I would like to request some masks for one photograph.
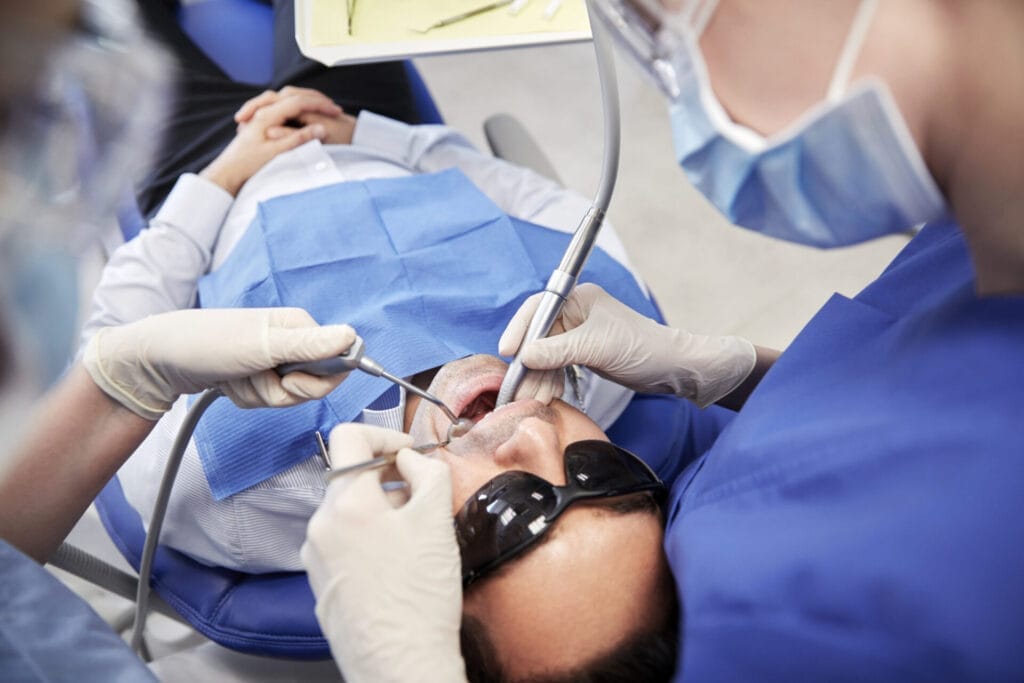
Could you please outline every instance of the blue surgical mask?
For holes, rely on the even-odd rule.
[[[820,247],[844,246],[903,231],[946,215],[947,208],[886,85],[877,79],[866,79],[847,91],[847,84],[878,0],[864,0],[855,18],[824,101],[781,132],[768,138],[732,121],[714,95],[697,41],[702,29],[709,20],[715,3],[692,3],[684,9],[685,21],[655,22],[652,32],[637,31],[647,42],[630,41],[645,48],[631,50],[671,100],[670,114],[677,159],[694,186],[732,222],[745,228],[796,243]]]

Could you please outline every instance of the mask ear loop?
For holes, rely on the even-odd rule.
[[[685,21],[690,27],[693,33],[695,40],[699,41],[711,19],[719,3],[719,0],[692,0],[683,11]]]
[[[826,96],[827,101],[834,102],[840,100],[847,90],[853,69],[860,54],[878,4],[878,0],[861,0],[835,68]]]

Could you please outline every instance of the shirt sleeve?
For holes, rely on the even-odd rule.
[[[150,315],[194,306],[198,279],[208,271],[212,252],[222,224],[233,201],[232,196],[218,186],[194,174],[186,174],[179,179],[161,209],[139,236],[121,246],[114,252],[105,268],[94,294],[90,314],[82,330],[82,347],[100,328],[132,322]]]

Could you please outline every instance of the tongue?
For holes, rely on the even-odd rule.
[[[497,397],[497,392],[491,391],[483,393],[473,400],[462,413],[461,417],[465,417],[477,421],[481,419],[488,413],[492,412],[495,408]]]

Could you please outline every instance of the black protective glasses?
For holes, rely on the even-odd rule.
[[[504,472],[480,488],[463,506],[455,516],[456,534],[461,553],[463,584],[467,586],[505,562],[520,554],[539,539],[568,507],[577,501],[600,498],[607,498],[647,491],[653,492],[659,502],[665,497],[665,486],[649,467],[634,454],[606,441],[588,440],[570,443],[564,454],[566,486],[556,486],[536,475],[521,471]]]

